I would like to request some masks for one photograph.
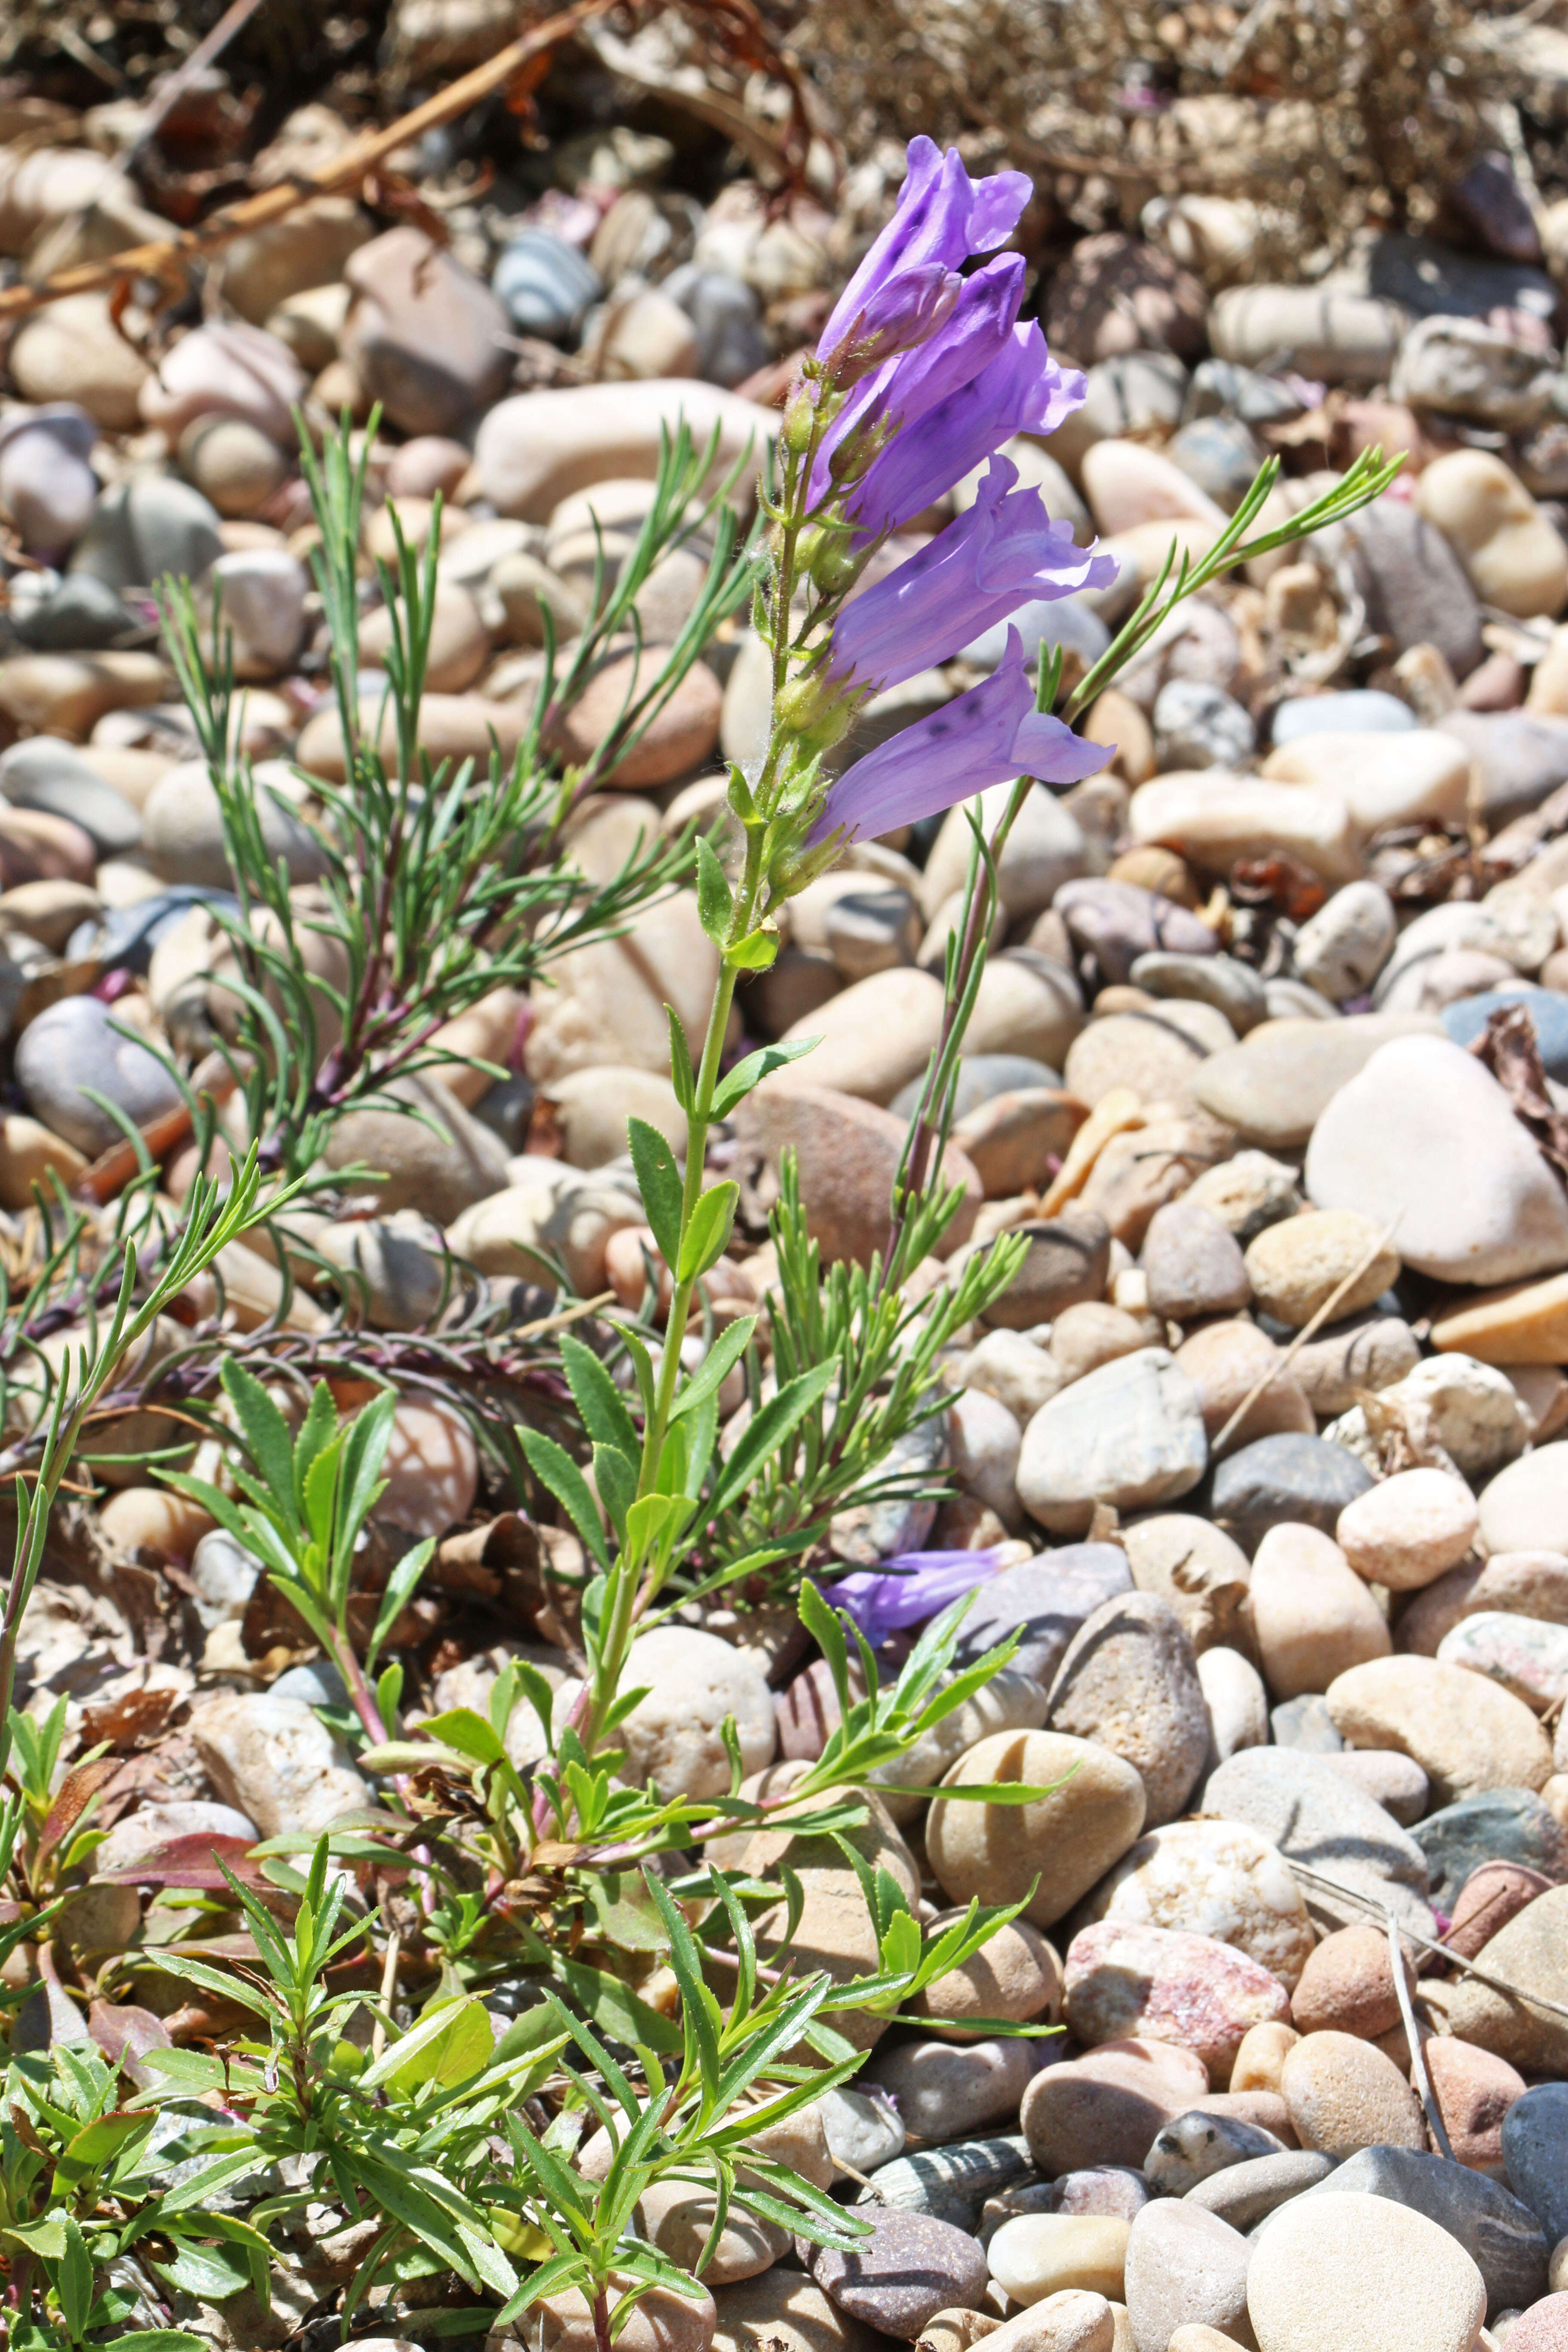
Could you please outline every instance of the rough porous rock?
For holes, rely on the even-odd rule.
[[[299,1833],[314,1836],[349,1811],[363,1811],[373,1803],[371,1791],[312,1708],[300,1700],[267,1694],[218,1696],[205,1701],[191,1715],[191,1734],[219,1798],[252,1821],[263,1838]]]
[[[1241,1751],[1220,1765],[1204,1787],[1205,1812],[1249,1824],[1289,1859],[1394,1911],[1396,1921],[1430,1936],[1434,1931],[1427,1897],[1428,1868],[1420,1847],[1381,1805],[1338,1773],[1328,1758],[1283,1749],[1261,1748]],[[1364,1919],[1364,1909],[1313,1881],[1305,1891],[1309,1910],[1338,1926]]]
[[[1372,2043],[1338,2030],[1308,2032],[1288,2053],[1281,2073],[1281,2090],[1291,2124],[1302,2146],[1343,2158],[1373,2145],[1426,2149],[1426,2125],[1419,2100],[1394,2062]]]

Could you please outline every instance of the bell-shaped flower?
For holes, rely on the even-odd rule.
[[[858,1571],[838,1580],[827,1592],[832,1604],[853,1620],[873,1648],[879,1648],[892,1633],[921,1625],[994,1575],[1001,1563],[999,1549],[981,1549],[915,1552],[891,1558],[880,1570]]]
[[[879,691],[943,660],[1026,603],[1059,598],[1080,589],[1110,587],[1117,576],[1116,561],[1074,545],[1070,523],[1048,518],[1038,488],[1016,489],[1017,467],[994,455],[970,509],[887,576],[850,599],[834,625],[826,678],[837,686],[860,685]]]
[[[952,272],[973,255],[994,251],[1014,231],[1033,190],[1027,174],[1008,171],[974,183],[956,150],[942,151],[923,135],[909,143],[906,175],[893,216],[871,245],[834,309],[819,341],[818,352],[827,362],[898,278],[935,265]]]
[[[1026,667],[1017,630],[1010,627],[1005,656],[989,679],[897,734],[847,769],[829,789],[807,842],[819,843],[842,826],[849,839],[872,837],[946,810],[991,785],[1025,774],[1056,786],[1075,783],[1100,771],[1111,756],[1111,749],[1087,741],[1053,716],[1037,711],[1034,682]]]
[[[941,328],[913,348],[897,353],[858,383],[823,436],[810,488],[814,501],[827,497],[831,485],[834,454],[865,425],[886,417],[905,432],[980,374],[1004,352],[1015,327],[1025,292],[1025,266],[1020,257],[1004,254],[961,281],[959,293]]]
[[[912,424],[896,432],[847,501],[847,513],[861,536],[878,536],[917,516],[1018,432],[1043,436],[1054,431],[1084,400],[1085,380],[1080,372],[1061,369],[1050,359],[1037,320],[1015,324],[998,355]]]

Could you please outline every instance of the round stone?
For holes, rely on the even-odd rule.
[[[861,2080],[879,2084],[892,2101],[912,2144],[929,2145],[973,2137],[987,2128],[1012,2123],[1024,2091],[1035,2070],[1033,2046],[1026,2040],[1012,2038],[956,2043],[936,2040],[901,2042],[879,2053]]]
[[[1362,879],[1338,889],[1298,933],[1293,949],[1294,968],[1300,978],[1336,1004],[1365,995],[1392,955],[1398,930],[1393,903],[1380,883]]]
[[[1307,1323],[1338,1290],[1334,1313],[1348,1316],[1370,1305],[1399,1277],[1400,1261],[1397,1252],[1381,1242],[1380,1229],[1365,1217],[1347,1212],[1309,1212],[1270,1225],[1251,1243],[1246,1256],[1247,1273],[1258,1305],[1270,1316],[1294,1328]]]
[[[1443,2230],[1422,2215],[1381,2198],[1325,2189],[1295,2200],[1273,2220],[1255,2248],[1247,2280],[1247,2309],[1260,2352],[1472,2352],[1488,2303],[1481,2273],[1468,2253]]]
[[[1426,2043],[1425,2055],[1429,2080],[1454,2155],[1461,2165],[1498,2179],[1503,2169],[1501,2138],[1504,2118],[1527,2091],[1523,2077],[1508,2062],[1459,2038],[1438,2035]]]
[[[1249,2247],[1246,2237],[1217,2216],[1178,2198],[1152,2201],[1133,2221],[1125,2257],[1126,2300],[1137,2352],[1165,2352],[1176,2330],[1185,2326],[1213,2326],[1233,2341],[1237,2329],[1247,2330],[1247,2300]]]
[[[1226,2084],[1245,2033],[1255,2024],[1287,2021],[1290,2005],[1282,1983],[1238,1950],[1202,1935],[1109,1919],[1085,1928],[1070,1945],[1066,1960],[1066,2012],[1071,2033],[1085,2047],[1125,2040],[1156,2040],[1190,2049],[1202,2062],[1211,2080]]]
[[[1310,2032],[1289,2053],[1281,2072],[1281,2093],[1300,2145],[1343,2158],[1366,2147],[1387,2146],[1426,2149],[1426,2128],[1419,2100],[1394,2063],[1373,2044],[1342,2031]]]
[[[1313,1948],[1314,1936],[1300,1893],[1279,1850],[1246,1824],[1209,1820],[1173,1822],[1142,1837],[1088,1896],[1074,1919],[1082,1926],[1096,1920],[1190,1930],[1234,1948],[1293,1990]]]
[[[1154,1594],[1138,1591],[1104,1603],[1087,1619],[1067,1651],[1050,1691],[1047,1727],[1096,1742],[1131,1762],[1142,1780],[1146,1798],[1145,1825],[1155,1827],[1184,1811],[1207,1752],[1209,1735],[1207,1713],[1190,1642],[1170,1603]]]
[[[620,1727],[619,1740],[627,1751],[626,1777],[640,1784],[656,1781],[664,1796],[713,1797],[731,1786],[731,1763],[721,1734],[726,1717],[734,1718],[744,1771],[755,1772],[772,1763],[776,1731],[772,1695],[754,1655],[699,1629],[670,1626],[642,1635],[632,1645],[623,1680],[627,1690],[647,1685],[647,1692]]]
[[[1031,2082],[1021,2105],[1020,2122],[1034,2164],[1051,2178],[1091,2165],[1142,2167],[1159,2131],[1208,2095],[1207,2071],[1192,2051],[1154,2041],[1131,2041],[1100,2047],[1073,2062],[1043,2069]]]
[[[1462,1481],[1434,1468],[1415,1468],[1389,1477],[1348,1505],[1336,1524],[1336,1540],[1351,1565],[1366,1580],[1400,1592],[1422,1588],[1466,1558],[1479,1527],[1479,1510],[1469,1489]]]
[[[1047,1730],[1001,1733],[983,1740],[963,1757],[945,1778],[953,1784],[1016,1781],[1047,1792],[1019,1807],[933,1801],[927,1815],[926,1849],[931,1868],[951,1902],[1016,1902],[1039,1879],[1023,1915],[1037,1927],[1048,1929],[1133,1843],[1143,1827],[1146,1801],[1142,1780],[1132,1765],[1095,1742]]]
[[[1399,2026],[1402,2014],[1392,1974],[1387,1937],[1381,1928],[1369,1925],[1341,1929],[1324,1937],[1310,1955],[1292,1995],[1292,2018],[1302,2034],[1334,2032],[1372,2041]],[[1415,1989],[1415,1972],[1405,1964],[1406,1984],[1413,1996]]]
[[[1530,1551],[1559,1552],[1568,1541],[1568,1442],[1542,1445],[1500,1471],[1485,1487],[1479,1501],[1482,1545],[1489,1554]]]
[[[177,1108],[182,1099],[179,1085],[160,1058],[121,1030],[127,1025],[116,1010],[91,996],[68,996],[41,1012],[25,1030],[16,1053],[16,1076],[30,1109],[43,1124],[91,1159],[123,1140],[123,1129],[90,1096],[101,1094],[138,1127]]]
[[[1286,1523],[1269,1528],[1254,1559],[1250,1591],[1253,1624],[1265,1678],[1277,1700],[1325,1692],[1347,1669],[1388,1657],[1391,1643],[1387,1624],[1363,1581],[1353,1572],[1337,1545],[1312,1527]],[[1384,1746],[1388,1741],[1368,1739],[1361,1744]]]

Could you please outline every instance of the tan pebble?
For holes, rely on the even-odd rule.
[[[1279,2084],[1301,2147],[1344,2158],[1365,2147],[1379,2145],[1426,2148],[1427,2133],[1419,2100],[1391,2060],[1365,2042],[1340,2031],[1309,2033],[1288,2053]]]
[[[1031,2306],[1058,2293],[1072,2289],[1121,2299],[1131,2225],[1121,2217],[1024,2213],[1004,2223],[986,2250],[992,2276],[1016,2302]]]
[[[1396,2027],[1402,2015],[1392,1975],[1387,1936],[1371,1925],[1345,1927],[1324,1937],[1309,1957],[1290,2002],[1295,2024],[1303,2035],[1331,2030],[1371,2041]],[[1412,1993],[1415,1990],[1415,1972],[1405,1960],[1405,1980]]]
[[[1257,1301],[1268,1314],[1296,1328],[1305,1324],[1349,1277],[1355,1277],[1332,1311],[1342,1319],[1370,1305],[1398,1277],[1401,1261],[1395,1249],[1379,1245],[1380,1229],[1371,1219],[1350,1212],[1307,1211],[1266,1228],[1247,1248],[1246,1266]]]
[[[1436,1468],[1415,1467],[1385,1479],[1347,1505],[1336,1525],[1335,1537],[1352,1567],[1366,1580],[1397,1591],[1422,1589],[1465,1559],[1476,1537],[1480,1517],[1473,1494],[1464,1481]]]
[[[1289,2201],[1256,2242],[1247,2281],[1248,2313],[1260,2352],[1472,2352],[1486,2311],[1487,2291],[1479,2269],[1457,2241],[1426,2216],[1377,2196],[1333,2190],[1332,2185]]]
[[[1426,2043],[1425,2059],[1432,2088],[1454,2156],[1464,2166],[1505,2180],[1500,2136],[1503,2117],[1527,2089],[1523,2077],[1503,2059],[1456,2036],[1434,2036]]]
[[[1387,1657],[1392,1645],[1387,1624],[1367,1588],[1329,1537],[1303,1524],[1284,1523],[1267,1531],[1254,1559],[1250,1587],[1252,1618],[1265,1677],[1275,1701],[1326,1691],[1346,1669]]]
[[[1413,1757],[1428,1774],[1436,1807],[1494,1789],[1521,1787],[1539,1790],[1552,1773],[1552,1754],[1545,1734],[1529,1706],[1484,1675],[1429,1659],[1405,1656],[1373,1659],[1342,1673],[1326,1687],[1329,1713],[1342,1737],[1353,1747],[1394,1748]]]
[[[133,1486],[110,1496],[99,1509],[99,1528],[117,1554],[128,1555],[145,1546],[159,1550],[172,1559],[188,1561],[202,1536],[216,1525],[210,1515],[184,1497],[166,1489]]]
[[[1231,2077],[1232,2094],[1247,2091],[1279,2094],[1283,2069],[1287,2057],[1302,2037],[1293,2027],[1276,2021],[1266,2021],[1249,2028],[1238,2049]]]

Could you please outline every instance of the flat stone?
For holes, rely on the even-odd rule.
[[[1428,1869],[1422,1849],[1381,1805],[1337,1773],[1331,1759],[1297,1750],[1250,1748],[1227,1759],[1209,1778],[1202,1796],[1205,1814],[1249,1824],[1287,1857],[1394,1912],[1395,1919],[1430,1936],[1432,1915],[1427,1902]],[[1310,1911],[1337,1926],[1360,1922],[1366,1912],[1313,1881],[1303,1889]]]
[[[844,1262],[863,1265],[887,1245],[891,1184],[906,1141],[908,1125],[878,1105],[828,1087],[801,1086],[784,1092],[760,1091],[742,1108],[742,1129],[760,1145],[767,1164],[775,1171],[785,1150],[795,1154],[809,1238],[816,1244],[824,1266]],[[944,1181],[962,1189],[963,1198],[941,1244],[944,1255],[969,1240],[983,1194],[979,1174],[957,1148],[950,1146],[942,1162]]]
[[[485,495],[500,513],[543,524],[569,495],[607,479],[654,479],[658,470],[661,428],[671,433],[683,417],[699,449],[704,447],[716,425],[720,430],[710,488],[752,446],[752,467],[777,425],[777,415],[731,393],[689,379],[592,384],[525,394],[499,402],[481,420],[473,448]]]
[[[1121,2300],[1130,2224],[1117,2218],[1038,2213],[1019,2215],[1003,2224],[986,2249],[991,2275],[1015,2303],[1028,2307],[1050,2296],[1074,2288]]]
[[[1100,1500],[1129,1510],[1173,1499],[1199,1484],[1208,1454],[1197,1391],[1164,1349],[1146,1349],[1102,1366],[1043,1406],[1026,1430],[1017,1475],[1018,1496],[1031,1516],[1057,1533],[1085,1533]]]
[[[1468,2168],[1413,2146],[1368,2146],[1348,2157],[1327,2188],[1308,2191],[1310,2198],[1342,2193],[1362,2193],[1384,2199],[1433,2221],[1470,2255],[1487,2285],[1489,2315],[1533,2303],[1546,2289],[1546,2261],[1551,2247],[1535,2213],[1504,2187]]]
[[[1237,2230],[1249,2231],[1270,2212],[1331,2176],[1338,2160],[1319,2150],[1288,2150],[1247,2159],[1212,2173],[1185,2192],[1186,2202],[1213,2212]]]
[[[1426,1816],[1412,1831],[1427,1861],[1433,1897],[1447,1910],[1474,1873],[1489,1863],[1518,1863],[1554,1882],[1568,1878],[1568,1833],[1539,1795],[1525,1788],[1501,1788],[1466,1797]]]
[[[1352,1454],[1319,1437],[1289,1433],[1261,1438],[1216,1464],[1210,1486],[1212,1516],[1246,1550],[1254,1551],[1270,1528],[1289,1520],[1330,1533],[1346,1506],[1373,1484],[1371,1475]]]
[[[1194,1079],[1194,1092],[1204,1107],[1233,1127],[1245,1140],[1272,1150],[1295,1149],[1306,1143],[1331,1101],[1362,1072],[1378,1050],[1394,1039],[1439,1034],[1436,1019],[1425,1015],[1353,1014],[1336,1021],[1295,1019],[1266,1022],[1231,1050],[1212,1055]]]
[[[1156,950],[1137,958],[1128,976],[1131,983],[1158,998],[1185,999],[1207,1003],[1223,1013],[1237,1036],[1245,1034],[1268,1016],[1264,985],[1250,967],[1227,955],[1180,953],[1170,950]]]
[[[1126,1553],[1118,1544],[1067,1545],[1001,1570],[980,1586],[961,1626],[953,1662],[960,1666],[972,1662],[1016,1630],[1021,1634],[1014,1667],[1047,1689],[1075,1634],[1094,1610],[1133,1589]]]
[[[67,820],[86,833],[100,860],[134,852],[142,846],[142,826],[141,816],[126,797],[103,782],[79,751],[51,738],[37,738],[16,744],[0,758],[0,792],[13,807]]]
[[[1457,678],[1466,678],[1483,658],[1480,613],[1477,594],[1457,553],[1445,536],[1409,502],[1384,499],[1349,519],[1345,526],[1352,564],[1367,603],[1369,625],[1392,640],[1398,653],[1425,643],[1436,646]]]
[[[874,2209],[868,2216],[873,2234],[847,2250],[814,2247],[809,2263],[810,2273],[839,2309],[885,2335],[912,2342],[938,2311],[956,2307],[980,2308],[987,2279],[986,2256],[976,2240],[948,2222],[924,2213]]]
[[[1331,2184],[1294,2200],[1269,2221],[1254,2252],[1248,2273],[1247,2308],[1261,2352],[1472,2352],[1486,2309],[1486,2285],[1472,2258],[1446,2231],[1412,2210],[1378,2196],[1337,2191]]]
[[[837,2165],[851,2165],[858,2173],[869,2174],[902,2154],[907,2139],[903,2125],[884,2094],[841,2085],[823,2094],[818,2105],[829,2150]]]
[[[1522,1703],[1483,1677],[1424,1658],[1406,1656],[1371,1660],[1342,1672],[1327,1689],[1328,1705],[1334,1722],[1351,1745],[1394,1749],[1412,1755],[1426,1772],[1439,1804],[1503,1787],[1540,1789],[1552,1772],[1551,1750],[1536,1718]]]
[[[1135,843],[1163,843],[1206,871],[1224,874],[1238,860],[1285,851],[1332,885],[1354,880],[1359,875],[1361,829],[1345,801],[1327,792],[1306,793],[1289,785],[1212,767],[1165,773],[1136,790],[1129,811],[1128,826]]]

